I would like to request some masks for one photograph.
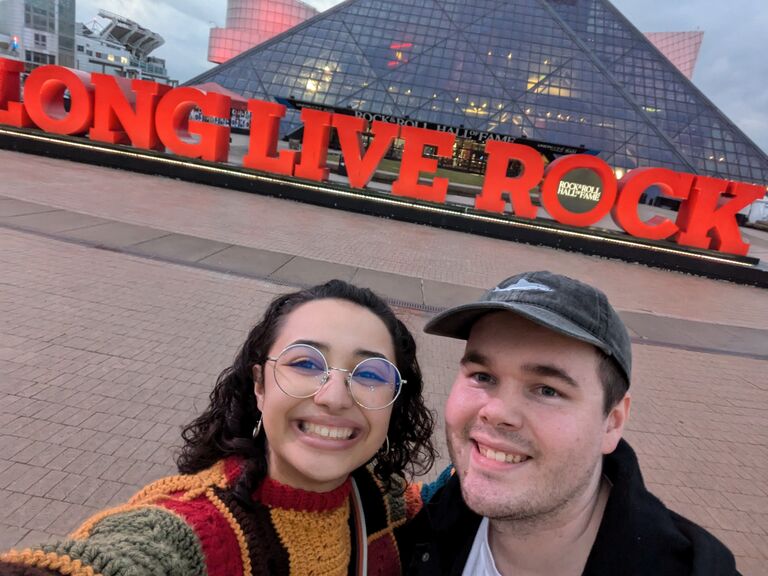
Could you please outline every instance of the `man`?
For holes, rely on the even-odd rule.
[[[733,555],[707,531],[668,509],[645,488],[635,454],[622,437],[630,409],[631,344],[625,326],[602,292],[578,281],[548,272],[532,272],[511,277],[486,293],[478,302],[457,306],[438,315],[424,327],[428,333],[468,340],[445,410],[448,447],[456,472],[398,538],[413,547],[404,551],[406,573],[525,576],[619,576],[737,575]]]

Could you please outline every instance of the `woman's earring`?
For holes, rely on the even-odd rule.
[[[385,446],[383,451],[382,454],[384,456],[388,454],[390,450],[390,443],[387,435],[386,437],[385,435],[385,442],[384,446]]]
[[[261,430],[262,426],[262,422],[263,416],[261,416],[253,430],[252,436],[254,440],[257,438]]]

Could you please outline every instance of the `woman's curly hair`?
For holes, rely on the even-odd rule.
[[[424,403],[422,395],[422,376],[416,356],[416,345],[410,332],[384,301],[370,290],[354,286],[339,279],[278,297],[270,303],[260,322],[253,327],[230,367],[222,371],[210,396],[210,404],[202,414],[183,429],[182,436],[185,442],[177,461],[180,473],[196,473],[209,467],[224,457],[235,455],[243,457],[247,465],[235,490],[242,501],[249,501],[251,493],[267,475],[267,447],[264,433],[252,438],[253,429],[262,415],[255,402],[253,366],[263,366],[285,318],[298,307],[313,300],[336,299],[348,301],[370,310],[385,324],[393,340],[396,364],[406,384],[394,404],[388,430],[389,452],[380,451],[372,458],[374,474],[388,490],[401,490],[407,475],[421,475],[431,468],[436,455],[431,439],[434,423],[432,414]]]

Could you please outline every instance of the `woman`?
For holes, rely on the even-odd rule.
[[[177,463],[182,475],[159,480],[142,490],[126,505],[95,515],[65,542],[0,555],[0,574],[26,575],[73,574],[233,575],[246,574],[399,574],[399,555],[392,531],[415,514],[421,503],[416,487],[405,488],[405,475],[423,473],[431,466],[435,454],[430,438],[434,422],[421,397],[422,383],[413,338],[391,309],[370,291],[337,280],[276,298],[250,333],[232,365],[220,375],[206,411],[182,431],[185,443]]]

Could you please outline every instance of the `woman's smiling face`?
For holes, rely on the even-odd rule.
[[[269,477],[289,486],[319,492],[328,491],[341,485],[352,471],[369,461],[385,442],[392,406],[377,411],[364,409],[354,401],[347,386],[345,372],[331,369],[329,379],[314,396],[307,398],[294,398],[282,392],[275,379],[274,361],[268,361],[262,366],[254,366],[255,392],[258,406],[263,415],[262,426],[267,438]],[[274,359],[287,347],[298,343],[309,344],[323,353],[329,366],[350,370],[363,360],[375,356],[395,362],[395,352],[391,335],[382,320],[368,309],[345,300],[323,299],[309,302],[298,307],[285,317],[268,355]]]

